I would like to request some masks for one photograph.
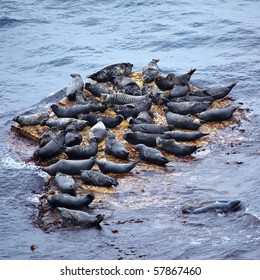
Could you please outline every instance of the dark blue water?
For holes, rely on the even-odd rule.
[[[259,165],[260,147],[259,124],[260,104],[259,59],[260,1],[239,0],[219,1],[136,1],[87,1],[41,0],[9,1],[0,0],[0,157],[0,259],[223,259],[259,259],[260,232],[259,221],[260,214]],[[83,77],[110,64],[120,62],[130,62],[134,64],[134,71],[138,71],[153,58],[160,58],[159,65],[162,71],[184,73],[194,66],[198,69],[192,78],[192,83],[198,86],[226,85],[234,81],[239,82],[232,92],[233,99],[249,112],[240,127],[220,132],[212,143],[191,162],[180,161],[176,167],[151,173],[143,171],[130,180],[126,177],[120,180],[120,192],[113,195],[96,195],[105,202],[93,204],[95,209],[106,214],[106,220],[101,230],[91,229],[87,230],[77,229],[58,230],[47,234],[35,225],[38,198],[44,191],[44,178],[33,165],[27,165],[21,157],[29,148],[28,143],[19,143],[18,148],[11,144],[9,131],[12,117],[18,112],[24,111],[50,94],[66,86],[70,81],[69,73],[80,73]],[[243,209],[231,215],[221,216],[183,216],[180,211],[181,206],[210,200],[239,198],[243,203]],[[29,250],[32,243],[37,247],[34,251]],[[140,218],[143,223],[134,223]]]

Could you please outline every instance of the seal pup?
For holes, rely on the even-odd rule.
[[[201,138],[210,134],[206,133],[205,133],[198,131],[186,132],[178,130],[173,130],[175,131],[170,131],[164,132],[164,136],[160,137],[164,139],[175,139],[175,140],[180,142],[185,141],[193,141]]]
[[[66,131],[61,131],[57,133],[58,134],[43,146],[35,150],[34,155],[34,157],[43,160],[47,160],[59,155],[65,148],[64,146],[65,140]]]
[[[93,138],[89,145],[76,145],[72,147],[67,147],[65,151],[65,153],[68,157],[70,159],[88,159],[92,157],[96,156],[96,155],[98,151],[98,144],[97,139]]]
[[[93,201],[95,197],[93,193],[89,193],[91,194],[87,194],[80,196],[72,196],[68,194],[60,194],[48,195],[47,198],[48,203],[53,207],[62,207],[72,209],[80,209],[84,207],[86,207]]]
[[[129,117],[129,124],[134,124],[149,123],[153,123],[154,118],[155,116],[153,111],[149,110],[148,111],[144,111],[140,112],[136,118],[131,117],[130,119]]]
[[[206,122],[222,121],[230,119],[233,115],[235,111],[240,107],[237,106],[229,106],[229,107],[218,109],[206,110],[208,111],[202,112],[196,115],[198,118]]]
[[[94,139],[96,139],[98,143],[100,142],[106,137],[107,133],[107,129],[103,122],[99,121],[91,128],[90,129],[88,133],[89,140],[92,141]]]
[[[211,104],[212,103],[208,101],[200,102],[195,101],[179,102],[171,102],[173,101],[169,102],[168,101],[167,106],[168,110],[172,112],[177,114],[186,115],[190,114],[194,115],[198,113],[202,112],[208,109],[208,108]]]
[[[124,94],[131,95],[141,95],[141,90],[138,84],[132,79],[128,77],[122,76],[117,76],[113,78],[112,81],[116,86],[119,90],[123,90]]]
[[[65,145],[66,147],[70,147],[75,145],[79,145],[83,139],[82,135],[78,132],[77,131],[74,125],[68,125],[66,129],[65,141]]]
[[[80,120],[73,118],[51,118],[47,119],[44,119],[41,123],[42,126],[47,126],[52,128],[54,127],[60,130],[65,130],[67,126],[71,124],[75,126],[76,129],[80,131],[84,129],[88,124],[88,122],[84,120]]]
[[[71,78],[72,76],[72,80],[69,84],[66,89],[66,93],[65,95],[70,101],[74,101],[76,96],[76,92],[78,91],[82,91],[83,89],[84,83],[82,78],[80,74],[76,73],[70,74]]]
[[[13,121],[17,122],[20,126],[33,126],[41,124],[41,122],[45,119],[49,117],[49,113],[48,112],[44,112],[42,113],[38,113],[26,115],[20,116],[18,115],[13,117]]]
[[[190,155],[198,149],[199,148],[195,145],[184,145],[179,143],[174,139],[163,139],[159,137],[157,137],[156,140],[156,144],[159,148],[168,153],[173,154],[177,156],[185,156]]]
[[[234,87],[237,83],[238,82],[234,82],[230,84],[230,85],[222,87],[218,87],[208,88],[206,89],[215,100],[218,99],[223,98],[230,93],[230,92]]]
[[[102,214],[95,215],[91,215],[83,211],[77,210],[68,209],[63,207],[57,207],[64,225],[69,225],[87,227],[91,227],[98,226],[103,220],[105,216]]]
[[[167,110],[165,114],[168,125],[172,125],[175,127],[185,129],[193,130],[197,130],[205,121],[198,119],[194,118],[190,115],[184,115],[176,114],[168,111]]]
[[[69,175],[58,172],[55,176],[55,181],[59,189],[62,193],[66,193],[72,195],[72,196],[76,196],[75,183],[74,179],[70,176]]]
[[[135,145],[140,144],[144,144],[147,146],[151,147],[155,147],[156,145],[156,138],[159,137],[163,136],[165,134],[155,134],[145,133],[137,131],[138,132],[128,132],[124,134],[123,135],[123,139],[127,141],[127,142]]]
[[[156,134],[162,134],[167,131],[173,130],[174,128],[175,127],[171,125],[163,126],[165,125],[150,124],[144,123],[142,124],[133,124],[128,126],[133,132],[137,132],[138,131],[143,133]]]
[[[111,81],[111,79],[117,76],[124,76],[128,77],[131,74],[132,70],[133,64],[129,63],[117,63],[108,66],[92,74],[87,76],[89,78],[98,82],[106,82]]]
[[[92,94],[97,97],[101,97],[101,94],[111,94],[115,93],[114,85],[111,83],[85,83],[85,89],[89,91]]]
[[[49,175],[54,176],[55,176],[57,172],[59,172],[70,175],[79,175],[81,170],[90,170],[94,165],[95,164],[94,157],[89,158],[91,159],[79,160],[60,160],[57,162],[49,166],[45,167],[41,167],[41,169],[49,174]]]
[[[110,130],[108,130],[107,135],[105,142],[105,152],[108,154],[120,159],[127,159],[129,155],[129,152],[123,144],[116,139],[114,133]]]
[[[142,79],[144,83],[148,83],[153,82],[155,78],[159,73],[159,69],[157,64],[159,61],[159,59],[152,59],[151,61],[142,68]]]
[[[89,170],[83,170],[80,175],[83,182],[87,184],[106,187],[118,186],[119,183],[118,183],[117,179],[101,173],[97,171]]]
[[[97,164],[99,168],[102,173],[109,173],[122,174],[130,172],[133,168],[137,165],[138,161],[128,163],[124,163],[120,164],[121,163],[116,163],[109,161],[103,161],[95,159],[95,163]]]
[[[171,161],[171,160],[164,156],[159,150],[149,147],[143,144],[137,144],[139,145],[134,145],[133,148],[137,151],[138,151],[140,159],[150,163],[162,166],[166,165],[167,163]]]
[[[212,204],[207,205],[202,207],[196,208],[193,210],[188,209],[184,209],[181,211],[185,214],[197,214],[209,212],[215,212],[225,214],[231,211],[236,211],[240,209],[241,205],[241,201],[239,200],[232,200],[230,201],[226,201],[218,202],[218,201]]]

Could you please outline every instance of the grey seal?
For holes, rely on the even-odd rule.
[[[116,139],[114,133],[110,130],[109,129],[105,142],[105,152],[108,154],[120,159],[127,159],[129,155],[129,152],[123,144]]]
[[[155,78],[155,83],[160,90],[171,90],[174,86],[174,80],[173,82],[175,75],[172,73],[170,73],[167,75],[166,76],[161,73],[159,73]]]
[[[220,87],[216,87],[208,88],[206,89],[215,100],[218,99],[223,98],[230,93],[230,92],[234,87],[237,83],[238,82],[234,82],[230,84],[231,85]]]
[[[117,63],[108,66],[92,74],[87,76],[89,78],[98,82],[106,82],[111,81],[114,77],[122,75],[127,77],[131,74],[132,70],[133,64],[129,63]]]
[[[188,85],[191,77],[194,73],[196,70],[196,68],[192,68],[191,70],[190,68],[190,71],[184,74],[177,76],[174,77],[173,80],[174,85],[179,85],[183,86]]]
[[[117,76],[113,78],[112,81],[116,86],[119,90],[123,90],[124,94],[131,95],[141,95],[141,90],[138,84],[132,79],[128,77],[122,76]]]
[[[89,170],[85,170],[81,172],[81,178],[84,183],[97,186],[110,187],[114,186],[118,186],[119,183],[118,183],[117,179],[101,173],[97,171]]]
[[[58,172],[55,176],[55,181],[59,189],[62,193],[66,193],[71,195],[74,196],[76,195],[75,186],[75,182],[73,178],[69,175]]]
[[[134,124],[149,123],[153,123],[154,118],[155,116],[153,111],[151,110],[147,110],[149,111],[143,111],[138,114],[136,118],[131,117],[130,119],[129,117],[129,124]]]
[[[102,93],[105,94],[111,94],[115,93],[114,85],[111,83],[85,83],[85,89],[86,89],[92,94],[97,97],[100,97]]]
[[[156,138],[159,137],[163,136],[165,134],[155,134],[143,133],[138,131],[136,132],[128,132],[124,134],[123,135],[123,139],[130,143],[135,145],[140,144],[144,144],[147,146],[151,147],[155,147],[156,145]]]
[[[13,121],[17,122],[20,126],[33,126],[41,124],[41,122],[45,119],[49,117],[49,113],[48,112],[44,112],[42,113],[37,113],[28,115],[24,115],[20,116],[18,115],[13,117]]]
[[[185,96],[189,91],[190,90],[190,86],[188,85],[175,85],[169,93],[168,97],[169,99],[181,97]]]
[[[183,209],[182,212],[186,214],[197,214],[209,212],[214,212],[221,213],[225,214],[231,211],[235,211],[239,210],[241,205],[241,201],[239,200],[233,200],[229,201],[226,201],[218,202],[201,207],[193,209],[195,210],[187,209]]]
[[[47,119],[44,119],[41,123],[42,126],[47,126],[52,128],[54,127],[61,130],[65,130],[68,125],[73,124],[77,130],[83,130],[88,124],[88,122],[84,120],[80,120],[73,118],[51,118]]]
[[[178,130],[173,130],[175,131],[170,131],[164,132],[164,136],[160,138],[169,139],[174,139],[177,141],[181,141],[179,142],[186,141],[193,141],[201,138],[210,134],[206,133],[205,133],[198,131],[186,132]]]
[[[68,194],[59,194],[49,195],[47,196],[47,200],[50,205],[54,207],[63,207],[71,209],[80,209],[84,207],[86,207],[93,201],[95,197],[94,194],[90,193],[91,194],[87,194],[80,196],[72,196]]]
[[[87,227],[91,227],[98,226],[103,220],[105,216],[106,215],[101,214],[95,215],[91,215],[83,211],[78,210],[74,210],[61,207],[57,207],[64,225],[69,225]]]
[[[235,111],[240,107],[237,106],[229,106],[229,107],[218,109],[206,110],[208,111],[202,112],[196,115],[198,118],[206,122],[222,121],[230,119],[233,115]]]
[[[102,173],[110,173],[121,174],[130,172],[133,168],[137,165],[138,161],[134,162],[126,163],[119,164],[121,163],[116,163],[109,161],[103,161],[95,159],[95,162],[98,166]]]
[[[83,139],[82,135],[77,131],[74,125],[68,125],[66,129],[65,141],[65,145],[66,147],[70,147],[75,145],[79,145]]]
[[[159,61],[159,59],[152,59],[151,61],[142,68],[142,79],[144,83],[148,83],[153,82],[155,78],[158,74],[159,73],[159,69],[157,64]]]
[[[168,110],[174,113],[179,114],[185,115],[190,114],[194,115],[198,113],[202,112],[208,109],[208,108],[211,104],[211,102],[209,101],[200,102],[196,101],[188,101],[184,102],[168,102],[167,105]]]
[[[139,96],[131,95],[125,93],[119,92],[115,92],[117,93],[109,94],[101,94],[102,99],[116,105],[120,105],[132,103],[139,102],[143,100],[145,100],[148,95],[143,95]]]
[[[149,124],[145,123],[143,124],[133,124],[128,126],[133,132],[137,132],[138,131],[143,133],[156,134],[162,134],[167,131],[173,130],[174,128],[175,127],[171,125],[163,126],[165,125]]]
[[[150,163],[162,166],[166,165],[167,163],[171,161],[170,159],[166,157],[158,150],[154,148],[148,147],[146,145],[142,144],[139,144],[132,147],[137,151],[138,151],[140,159]]]
[[[197,130],[205,121],[198,119],[194,118],[190,115],[184,115],[176,114],[168,111],[167,110],[165,114],[167,122],[169,125],[173,125],[174,127],[179,128],[193,130]]]
[[[159,137],[157,137],[156,140],[156,144],[159,148],[168,153],[173,154],[177,156],[185,156],[190,155],[198,149],[199,148],[195,145],[184,145],[179,143],[174,139],[163,139]]]
[[[94,165],[95,164],[94,157],[89,158],[91,159],[79,160],[60,160],[57,162],[47,167],[42,167],[42,170],[53,176],[55,176],[57,172],[59,172],[70,175],[79,175],[81,170],[90,170]]]
[[[98,143],[96,139],[94,139],[87,145],[76,145],[72,147],[67,147],[65,151],[65,153],[69,158],[70,159],[88,159],[96,155],[98,151]]]
[[[68,99],[72,101],[75,100],[76,92],[78,91],[82,91],[83,89],[84,83],[80,74],[76,73],[70,74],[71,78],[72,76],[72,80],[69,84],[66,89],[66,93],[65,95]]]
[[[91,128],[90,129],[88,133],[89,139],[91,142],[95,138],[98,143],[100,142],[106,137],[107,133],[107,129],[103,122],[99,121]]]

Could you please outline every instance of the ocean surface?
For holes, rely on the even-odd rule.
[[[54,0],[36,1],[0,0],[0,203],[0,259],[260,259],[260,179],[259,175],[260,161],[260,47],[260,2],[256,0],[239,0],[215,1],[203,0],[166,1],[116,0],[82,1]],[[193,161],[178,160],[175,165],[165,169],[159,167],[157,171],[134,173],[129,182],[127,177],[120,179],[120,191],[115,194],[97,195],[105,203],[96,205],[94,211],[106,214],[105,221],[100,230],[75,228],[59,229],[46,233],[37,226],[39,196],[44,193],[44,175],[32,164],[27,164],[25,159],[31,145],[22,142],[17,144],[10,133],[13,116],[32,107],[51,94],[67,86],[71,79],[70,73],[79,73],[84,77],[110,64],[121,62],[132,62],[134,71],[138,71],[153,58],[160,58],[159,66],[162,72],[186,73],[190,68],[198,68],[191,80],[192,84],[203,87],[227,85],[237,80],[237,85],[230,94],[236,104],[245,109],[240,122],[218,132],[213,141],[196,154]],[[225,215],[210,214],[194,215],[181,215],[181,206],[199,204],[203,201],[238,199],[242,201],[242,210]]]

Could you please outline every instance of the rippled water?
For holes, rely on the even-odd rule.
[[[259,49],[260,5],[258,0],[200,1],[155,1],[68,1],[60,0],[32,1],[0,1],[0,68],[1,72],[0,83],[0,154],[0,220],[1,222],[0,259],[213,259],[259,259],[259,219],[260,215],[259,166],[260,145],[259,126],[260,114]],[[240,125],[220,131],[205,149],[196,154],[193,161],[179,160],[165,170],[160,168],[155,172],[141,171],[133,174],[131,180],[127,177],[120,179],[120,191],[116,194],[97,194],[97,201],[93,205],[94,210],[106,213],[106,220],[101,230],[93,229],[73,229],[59,230],[46,234],[35,225],[38,197],[44,190],[44,179],[34,166],[26,164],[10,143],[9,132],[14,113],[24,111],[50,94],[66,86],[70,80],[69,74],[77,72],[84,76],[115,62],[132,62],[136,71],[153,58],[160,58],[159,65],[162,71],[184,73],[192,67],[198,68],[192,79],[192,83],[198,86],[226,85],[234,81],[239,81],[232,93],[235,102],[245,108],[249,108],[250,112]],[[189,216],[181,214],[181,207],[212,200],[235,199],[242,200],[243,207],[240,211],[227,215],[199,215]],[[26,143],[20,143],[21,153],[28,148]],[[32,243],[37,247],[34,251],[29,250]]]

